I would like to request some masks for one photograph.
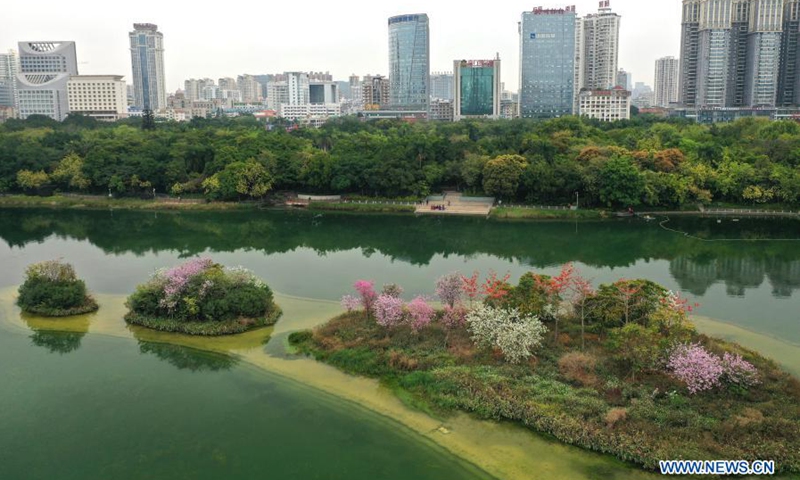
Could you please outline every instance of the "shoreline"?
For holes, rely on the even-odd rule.
[[[210,202],[194,198],[181,200],[169,199],[154,200],[131,198],[116,198],[110,199],[103,196],[73,196],[55,195],[48,197],[29,196],[20,194],[0,195],[0,208],[18,209],[37,208],[96,211],[97,210],[120,210],[166,212],[195,211],[203,212],[272,210],[279,211],[304,211],[317,213],[372,214],[419,216],[413,206],[393,203],[313,202],[305,208],[293,208],[287,205],[274,205],[258,202]],[[499,221],[556,220],[614,220],[619,219],[612,210],[602,209],[583,209],[579,210],[547,209],[523,206],[496,206],[491,209],[488,215],[469,215],[478,218]],[[637,218],[644,216],[739,217],[748,218],[780,218],[785,219],[800,218],[800,213],[741,208],[673,211],[667,210],[654,210],[637,212]]]
[[[340,310],[338,302],[275,293],[287,305],[286,314],[275,326],[238,335],[222,337],[197,337],[159,332],[128,326],[120,319],[116,322],[112,319],[124,302],[125,295],[99,294],[98,301],[105,307],[102,313],[78,317],[74,326],[52,319],[36,328],[20,316],[14,321],[13,295],[15,291],[13,287],[0,292],[0,324],[21,331],[30,331],[35,329],[77,331],[93,334],[176,345],[235,356],[247,364],[313,389],[317,389],[399,423],[463,460],[498,478],[518,480],[529,478],[530,471],[538,471],[542,480],[566,478],[594,478],[586,472],[605,471],[614,478],[635,480],[656,478],[654,473],[605,455],[562,443],[510,422],[484,421],[463,413],[440,420],[407,405],[388,387],[373,379],[349,375],[314,359],[290,354],[284,350],[288,334],[324,323]],[[748,341],[734,340],[752,349],[757,344],[761,347],[790,354],[789,358],[797,359],[797,366],[780,363],[797,375],[800,370],[800,347],[714,319],[703,317],[692,317],[702,319],[698,324],[700,331],[716,336],[715,331],[727,331],[734,337],[748,337]],[[270,347],[265,349],[261,342],[268,338]],[[775,478],[792,478],[784,475]]]

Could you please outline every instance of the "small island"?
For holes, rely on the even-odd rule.
[[[46,317],[64,317],[85,314],[98,310],[98,304],[87,292],[85,282],[77,278],[73,265],[57,260],[51,260],[30,265],[27,269],[25,281],[19,289],[17,303],[23,312]]]
[[[514,422],[572,445],[608,454],[648,469],[658,469],[659,460],[774,459],[776,473],[800,473],[800,382],[769,360],[736,344],[699,334],[687,316],[698,306],[687,299],[648,280],[622,280],[595,288],[569,264],[556,276],[525,273],[516,286],[492,272],[483,282],[477,272],[468,277],[453,272],[436,281],[437,304],[421,295],[408,302],[402,299],[402,288],[390,284],[377,291],[373,282],[361,280],[354,285],[358,294],[341,299],[347,312],[312,331],[294,332],[288,340],[300,351],[349,373],[378,378],[410,406],[443,417],[462,410],[486,419]]]
[[[281,315],[281,309],[274,303],[272,290],[250,271],[242,267],[226,268],[207,258],[197,258],[172,268],[157,271],[148,282],[138,286],[136,290],[128,299],[126,304],[130,311],[124,317],[128,323],[161,331],[206,336],[213,336],[235,334],[275,324]]]

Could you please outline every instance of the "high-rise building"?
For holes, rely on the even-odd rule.
[[[574,5],[561,9],[546,9],[538,7],[531,11],[523,12],[519,25],[520,43],[520,76],[519,115],[528,118],[549,118],[572,114],[574,107],[576,16]]]
[[[670,105],[678,102],[679,70],[679,60],[673,57],[667,56],[656,60],[655,67],[655,76],[654,91],[655,105],[662,107],[669,107]]]
[[[132,76],[135,93],[135,107],[157,111],[165,108],[167,99],[165,78],[163,34],[159,32],[156,24],[133,24],[134,30],[129,33],[132,64]]]
[[[429,20],[427,14],[408,14],[388,18],[389,40],[389,64],[390,102],[393,107],[426,110],[429,104],[430,88],[430,59],[429,36]]]
[[[366,75],[363,79],[361,86],[362,94],[362,101],[363,105],[366,110],[375,110],[389,105],[390,101],[390,82],[388,78],[379,75],[375,76],[370,75]]]
[[[237,90],[238,88],[237,80],[231,77],[224,77],[218,79],[218,85],[220,89],[229,90]]]
[[[686,107],[712,108],[721,107],[764,107],[797,105],[800,101],[800,0],[683,0],[683,21],[681,47],[679,102]]]
[[[601,0],[598,12],[581,18],[578,22],[576,36],[576,76],[577,80],[576,89],[609,89],[616,84],[618,70],[619,34],[621,17],[617,14],[612,12],[609,0]]]
[[[267,107],[272,110],[279,111],[282,104],[289,104],[289,86],[287,81],[273,81],[268,84]]]
[[[291,105],[304,105],[310,103],[310,81],[307,73],[303,72],[286,72],[288,91],[288,103]]]
[[[679,104],[688,107],[695,107],[696,101],[698,57],[700,10],[700,5],[703,0],[683,0],[682,11],[682,19],[680,65]]]
[[[617,72],[615,86],[621,86],[627,90],[631,91],[633,87],[632,73],[628,72],[623,69],[621,69]]]
[[[431,99],[454,100],[454,78],[452,72],[436,72],[431,74]]]
[[[19,71],[19,64],[16,52],[10,49],[6,54],[0,54],[0,107],[15,107],[16,103],[16,78]]]
[[[464,118],[490,118],[495,119],[499,118],[502,90],[500,74],[500,67],[501,63],[499,56],[493,60],[454,60],[454,120],[458,121]]]
[[[245,103],[258,103],[262,100],[261,90],[261,86],[254,76],[246,74],[238,76],[236,83],[241,94],[241,101]],[[235,90],[235,87],[228,90]],[[222,85],[220,85],[221,89]]]
[[[784,7],[781,52],[781,64],[779,78],[777,105],[782,106],[800,105],[800,0],[785,0]]]
[[[750,25],[748,37],[744,100],[745,105],[754,107],[769,106],[774,106],[777,100],[781,55],[780,51],[783,25],[784,0],[751,0]]]
[[[69,112],[67,85],[70,75],[78,75],[76,48],[75,43],[70,41],[60,42],[22,42],[18,43],[19,55],[19,71],[16,84],[17,96],[17,117],[24,119],[31,115],[45,115],[59,121],[63,120]]]
[[[69,78],[67,84],[69,111],[101,120],[114,121],[127,117],[127,88],[122,76],[114,75],[76,75]]]

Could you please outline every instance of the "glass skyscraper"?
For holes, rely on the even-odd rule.
[[[500,58],[492,60],[454,60],[455,99],[454,112],[454,119],[457,121],[463,118],[474,117],[498,118],[500,113],[501,82],[500,77]]]
[[[390,102],[393,107],[416,109],[427,109],[429,104],[430,82],[429,20],[427,14],[410,14],[391,17],[388,21],[389,35],[389,64]]]
[[[166,108],[167,95],[165,82],[164,63],[163,35],[155,24],[134,24],[134,31],[129,33],[133,77],[135,106],[141,108],[155,111]]]
[[[520,42],[520,116],[527,118],[552,118],[573,114],[575,70],[576,14],[573,6],[562,9],[544,9],[539,7],[532,11],[524,12],[519,26]]]

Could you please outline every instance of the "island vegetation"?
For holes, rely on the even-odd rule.
[[[85,314],[98,310],[98,304],[88,292],[84,281],[77,278],[73,265],[57,260],[51,260],[30,265],[27,269],[24,283],[19,287],[17,303],[23,312],[48,317],[64,317]]]
[[[148,282],[138,286],[136,290],[127,300],[129,311],[124,318],[128,323],[162,331],[209,336],[235,334],[258,328],[275,324],[281,314],[281,310],[274,302],[271,289],[251,272],[241,267],[226,268],[207,258],[196,258],[175,267],[157,271]]]
[[[198,119],[185,123],[161,122],[152,130],[142,130],[139,118],[106,124],[73,114],[61,123],[39,116],[0,124],[0,192],[44,195],[57,192],[151,198],[156,194],[220,201],[260,200],[280,191],[326,194],[356,194],[383,198],[420,197],[449,188],[502,199],[505,204],[564,205],[574,203],[578,192],[581,207],[643,206],[669,208],[715,203],[797,206],[800,199],[800,126],[796,122],[744,119],[729,124],[706,126],[683,120],[665,120],[641,115],[629,121],[606,123],[572,117],[543,121],[522,120],[402,123],[398,121],[365,122],[353,117],[332,120],[320,128],[268,128],[253,117]]]
[[[569,264],[556,277],[526,273],[515,286],[492,272],[482,282],[477,272],[468,277],[454,272],[440,278],[434,287],[439,304],[421,296],[405,302],[400,286],[388,285],[376,292],[373,282],[359,280],[355,285],[357,295],[344,297],[341,302],[348,312],[311,331],[294,332],[289,340],[298,350],[350,373],[379,378],[410,405],[441,417],[463,410],[483,418],[515,422],[573,445],[606,453],[653,470],[663,459],[774,459],[779,472],[800,472],[800,381],[780,369],[775,363],[738,345],[697,333],[687,315],[698,306],[680,295],[647,280],[622,280],[595,288]]]

